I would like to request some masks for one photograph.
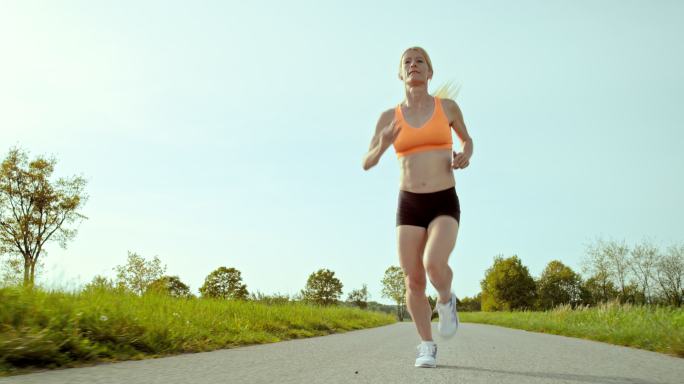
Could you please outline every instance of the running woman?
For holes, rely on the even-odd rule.
[[[448,98],[433,97],[428,92],[428,82],[433,78],[433,67],[427,52],[421,47],[410,47],[402,54],[399,69],[399,79],[405,83],[405,99],[399,105],[382,113],[379,119],[368,151],[363,160],[363,169],[368,170],[377,164],[384,152],[393,144],[400,166],[400,182],[396,226],[400,265],[405,275],[406,299],[408,310],[415,324],[421,343],[418,347],[415,367],[436,367],[437,346],[432,337],[431,318],[433,311],[426,296],[426,273],[438,293],[438,299],[435,310],[439,315],[438,332],[446,340],[455,334],[459,323],[455,295],[452,291],[452,271],[448,264],[449,257],[455,245],[460,219],[460,206],[456,191],[453,170],[466,168],[473,153],[473,142],[466,129],[460,109],[456,102]],[[453,152],[451,128],[462,141],[462,152]]]

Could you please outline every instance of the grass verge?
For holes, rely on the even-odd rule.
[[[462,322],[480,323],[587,339],[659,352],[684,358],[684,308],[644,306],[611,302],[594,307],[579,307],[573,310],[568,306],[560,306],[551,311],[543,312],[526,311],[522,312],[459,312],[459,317]]]
[[[205,299],[181,299],[164,296],[147,295],[142,297],[108,292],[73,293],[36,291],[27,292],[20,288],[1,288],[0,293],[0,376],[29,372],[37,369],[80,366],[86,363],[139,359],[281,341],[380,326],[396,322],[393,315],[345,307],[319,307],[300,303],[268,304],[250,301],[236,301]]]

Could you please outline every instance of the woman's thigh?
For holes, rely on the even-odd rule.
[[[424,261],[426,270],[430,266],[442,266],[447,264],[449,257],[455,246],[459,225],[458,221],[451,216],[445,215],[441,215],[432,220],[428,227],[426,235],[426,241],[424,255],[425,259]]]
[[[425,247],[427,229],[419,226],[405,225],[399,225],[397,228],[397,233],[399,256],[400,265],[404,272],[407,276],[418,281],[425,278],[425,272],[422,261],[423,254]]]

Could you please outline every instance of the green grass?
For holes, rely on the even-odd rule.
[[[562,306],[548,312],[459,312],[459,318],[463,322],[481,323],[587,339],[659,352],[684,358],[684,308],[644,306],[625,304],[621,305],[614,302],[591,308],[583,307],[573,310],[568,306]]]
[[[28,372],[40,368],[71,367],[101,362],[166,356],[181,353],[196,352],[315,336],[385,325],[396,321],[394,315],[345,307],[320,307],[294,303],[268,305],[263,303],[204,299],[178,299],[161,296],[138,296],[104,292],[76,293],[35,291],[28,293],[19,288],[0,288],[0,376]],[[567,306],[546,312],[459,312],[462,322],[482,323],[588,339],[638,348],[684,357],[684,308],[623,305],[608,303],[595,308],[582,307],[573,311]]]
[[[18,288],[1,288],[0,293],[0,375],[28,372],[35,368],[71,367],[101,361],[113,361],[154,357],[294,339],[380,326],[395,322],[395,316],[346,307],[321,307],[295,303],[268,305],[264,303],[205,299],[182,299],[160,296],[137,296],[105,292],[75,293],[35,291],[28,293]]]

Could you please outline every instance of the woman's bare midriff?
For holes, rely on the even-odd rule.
[[[452,150],[433,150],[422,152],[413,153],[399,158],[400,168],[400,190],[418,193],[429,193],[447,189],[455,186],[455,180],[451,166],[452,160]]]

